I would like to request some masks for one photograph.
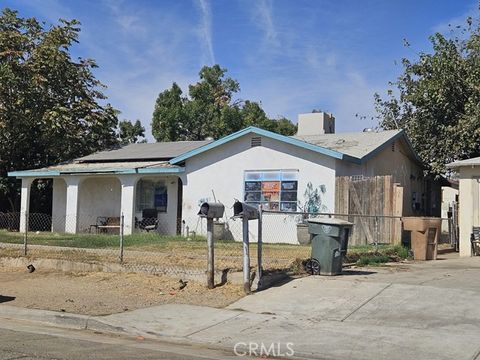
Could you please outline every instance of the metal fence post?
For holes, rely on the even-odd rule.
[[[246,294],[251,294],[250,277],[250,265],[249,242],[249,230],[248,219],[245,215],[242,219],[243,231],[243,274],[244,290]]]
[[[214,251],[213,228],[213,218],[207,218],[207,252],[208,250],[207,259],[207,285],[209,289],[214,289]]]
[[[119,259],[120,263],[123,263],[124,253],[124,216],[122,212],[120,220],[120,233],[119,231],[120,237],[120,252]]]
[[[24,239],[24,256],[28,255],[27,254],[27,242],[28,232],[29,224],[28,222],[29,218],[29,214],[27,210],[25,213],[25,222]]]
[[[262,205],[259,205],[258,212],[259,212],[258,225],[258,235],[257,254],[258,258],[257,259],[257,265],[258,269],[257,270],[258,278],[257,287],[260,287],[263,274],[262,262],[262,258],[263,254],[262,255],[263,248],[262,250],[263,242],[263,220],[262,218],[263,214]]]

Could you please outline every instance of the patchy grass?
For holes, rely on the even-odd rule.
[[[124,263],[129,264],[143,264],[168,268],[175,268],[179,267],[197,269],[204,269],[206,265],[207,250],[205,237],[200,236],[190,239],[179,236],[171,236],[145,232],[124,236]],[[119,253],[119,234],[72,234],[45,232],[29,232],[28,237],[28,254],[32,256],[77,261],[83,261],[99,263],[104,262],[117,262]],[[307,245],[275,244],[263,244],[263,266],[265,270],[288,269],[296,258],[303,259],[310,257],[311,247]],[[243,246],[242,242],[220,240],[215,242],[215,265],[217,269],[241,269],[243,264]],[[0,229],[0,242],[6,244],[23,244],[23,234],[16,232],[10,232]],[[256,243],[250,243],[251,267],[256,266],[258,248]],[[18,256],[20,249],[17,245],[15,248],[2,250],[1,256]],[[45,248],[29,245],[38,245],[51,246],[51,248]]]
[[[362,266],[376,266],[384,264],[390,261],[389,257],[385,255],[368,255],[364,256],[361,256],[357,262],[357,265]]]
[[[160,263],[165,267],[171,267],[204,268],[206,261],[206,237],[198,236],[189,240],[180,236],[164,235],[143,232],[130,235],[124,237],[125,262],[130,263],[158,265]],[[74,234],[43,232],[29,232],[28,237],[28,245],[43,245],[72,249],[59,251],[51,248],[35,249],[29,248],[29,254],[34,254],[39,257],[43,257],[93,262],[118,261],[119,239],[119,234]],[[263,244],[263,265],[265,269],[287,269],[295,273],[302,273],[304,260],[310,258],[311,250],[311,245],[271,244]],[[359,266],[378,265],[388,262],[397,262],[408,258],[408,250],[400,245],[379,245],[378,250],[372,245],[349,246],[345,262],[358,264]],[[216,267],[220,269],[242,269],[243,243],[232,241],[215,241],[215,255]],[[23,244],[23,234],[4,230],[0,230],[0,242],[4,243]],[[257,243],[250,243],[251,265],[256,267],[257,255]],[[4,249],[3,256],[18,254],[17,249]],[[109,250],[102,253],[102,249]]]
[[[192,268],[204,268],[206,260],[206,237],[198,236],[189,240],[181,236],[163,235],[143,232],[130,235],[124,237],[125,257],[125,262],[156,265],[160,263],[164,266],[171,267],[178,266]],[[29,232],[28,237],[28,245],[44,245],[72,249],[59,251],[51,248],[35,249],[33,255],[54,258],[94,262],[118,261],[119,239],[119,234],[72,234],[45,232]],[[310,258],[311,250],[311,245],[271,244],[263,244],[263,265],[265,269],[288,269],[295,273],[302,273],[304,260]],[[359,266],[378,265],[388,262],[397,262],[408,258],[408,250],[400,245],[379,245],[377,250],[372,244],[362,246],[349,246],[345,262],[358,264]],[[215,241],[215,254],[216,268],[242,269],[243,243],[233,241]],[[0,230],[0,242],[4,243],[23,244],[23,234],[4,230]],[[256,267],[257,255],[257,244],[253,242],[250,246],[251,265]],[[3,255],[19,253],[17,249],[4,249]],[[109,252],[95,252],[102,249],[109,250]],[[32,254],[31,247],[28,253]]]
[[[376,266],[384,264],[388,262],[398,262],[409,258],[408,249],[400,245],[379,245],[377,250],[373,245],[366,245],[362,246],[354,246],[348,249],[346,260],[347,263],[355,263],[360,266],[376,265]]]
[[[110,248],[114,249],[119,247],[119,234],[73,234],[50,232],[28,232],[28,243],[32,245],[42,245],[94,249],[103,248]],[[146,247],[163,247],[167,246],[169,242],[176,242],[199,243],[205,241],[205,237],[197,236],[195,239],[187,241],[183,236],[161,235],[154,233],[137,233],[128,236],[124,236],[124,247],[135,247],[139,248]],[[22,233],[0,230],[0,241],[5,243],[22,244],[25,238]]]

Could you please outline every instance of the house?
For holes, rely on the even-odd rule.
[[[472,227],[476,226],[480,226],[480,157],[453,162],[447,165],[447,167],[457,172],[459,193],[458,196],[458,209],[459,215],[458,219],[459,227],[459,250],[460,256],[472,256],[470,238],[472,231]]]
[[[226,222],[232,215],[231,206],[236,198],[275,211],[293,212],[302,210],[308,199],[304,199],[307,189],[322,189],[322,212],[335,212],[336,176],[368,177],[391,174],[395,182],[404,186],[403,215],[419,214],[424,210],[419,204],[427,189],[422,174],[422,165],[403,130],[358,132],[335,134],[335,118],[329,113],[312,113],[299,115],[297,136],[288,137],[254,127],[249,127],[215,141],[198,141],[133,144],[114,150],[100,152],[63,164],[42,169],[16,171],[8,174],[22,180],[21,201],[21,213],[28,212],[30,187],[34,179],[53,178],[52,231],[86,232],[97,217],[118,217],[123,214],[126,234],[133,233],[144,209],[156,209],[160,231],[169,234],[181,233],[182,227],[188,226],[190,230],[203,231],[197,215],[200,202],[218,200],[226,205]],[[297,242],[296,234],[284,233],[278,234],[287,242]],[[25,217],[22,217],[21,227],[25,228]]]

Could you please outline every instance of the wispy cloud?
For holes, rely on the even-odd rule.
[[[213,47],[212,30],[212,14],[210,4],[207,0],[197,0],[197,4],[200,10],[201,15],[200,24],[198,30],[199,37],[203,44],[204,49],[206,57],[206,62],[212,65],[215,63],[215,59]]]
[[[100,67],[96,72],[98,78],[108,86],[105,92],[111,104],[122,111],[121,117],[131,120],[140,119],[145,128],[148,140],[153,141],[150,124],[156,98],[160,92],[170,87],[175,81],[185,90],[196,78],[196,74],[203,63],[199,55],[203,52],[201,44],[199,44],[195,18],[186,18],[178,11],[165,11],[139,6],[130,2],[118,2],[110,0],[102,0],[96,11],[102,18],[101,23],[95,18],[83,25],[81,46],[86,48],[88,55],[96,59]]]
[[[456,27],[462,26],[466,24],[466,19],[469,17],[475,18],[475,15],[478,14],[478,5],[477,1],[473,1],[468,7],[464,13],[458,16],[453,17],[436,25],[432,29],[432,33],[439,33],[446,34],[452,31],[455,31]]]
[[[126,4],[122,1],[114,0],[105,0],[105,4],[109,7],[113,14],[116,22],[119,26],[122,31],[130,34],[139,33],[146,33],[146,27],[142,22],[141,17],[125,9]]]
[[[275,26],[273,18],[273,5],[271,0],[259,0],[255,2],[254,11],[254,16],[256,21],[264,32],[265,38],[269,43],[274,45],[278,45],[277,41],[278,33]]]

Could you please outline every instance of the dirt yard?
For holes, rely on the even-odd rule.
[[[182,289],[179,279],[155,275],[119,273],[70,273],[38,269],[32,273],[20,269],[0,267],[0,303],[27,308],[42,309],[90,315],[102,315],[115,313],[162,304],[173,303],[204,305],[215,307],[223,307],[235,301],[243,296],[243,290],[241,286],[228,284],[209,290],[202,284],[191,281]]]

